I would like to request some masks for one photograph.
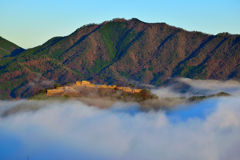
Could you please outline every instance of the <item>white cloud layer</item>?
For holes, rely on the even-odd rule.
[[[161,87],[157,89],[152,89],[151,91],[159,97],[164,97],[162,98],[171,97],[187,97],[195,95],[206,95],[215,94],[220,92],[224,92],[229,93],[235,95],[240,95],[240,84],[238,81],[230,80],[226,81],[210,80],[195,80],[187,78],[178,78],[174,80],[178,83],[175,83],[171,85],[165,87]],[[183,92],[177,89],[176,85],[180,85],[178,86],[184,85],[186,85],[189,86],[184,89],[182,87]]]
[[[100,159],[150,160],[158,159],[171,160],[238,160],[240,156],[240,97],[210,99],[199,103],[191,104],[175,111],[170,112],[158,111],[143,112],[139,111],[137,103],[117,103],[108,109],[101,109],[94,107],[90,107],[78,101],[55,102],[37,101],[0,101],[1,113],[19,104],[26,105],[42,106],[41,110],[33,111],[21,112],[0,118],[0,159],[8,160],[25,159],[29,156],[29,160],[49,160],[55,159],[59,160]]]

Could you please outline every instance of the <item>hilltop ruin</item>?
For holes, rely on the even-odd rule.
[[[132,93],[138,93],[143,90],[141,89],[135,89],[128,87],[119,87],[115,85],[97,85],[93,84],[88,81],[77,81],[76,83],[68,86],[57,87],[56,89],[47,89],[47,96],[52,96],[57,94],[59,95],[63,95],[71,93],[76,95],[79,89],[79,88],[94,89],[105,89],[118,90],[122,90],[123,92]]]

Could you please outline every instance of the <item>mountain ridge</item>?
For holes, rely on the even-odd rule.
[[[24,51],[14,56],[1,58],[0,63],[0,82],[5,85],[0,85],[1,98],[20,97],[24,98],[30,96],[35,92],[43,87],[52,86],[54,82],[62,84],[69,81],[73,82],[77,80],[87,79],[94,83],[127,84],[129,80],[135,80],[140,82],[157,86],[168,83],[171,77],[184,77],[198,79],[216,79],[223,80],[232,79],[239,80],[240,76],[239,72],[240,52],[240,36],[226,33],[222,33],[215,35],[210,35],[205,33],[193,31],[189,32],[181,28],[170,26],[165,23],[146,23],[134,18],[129,20],[121,19],[115,19],[98,24],[91,24],[80,27],[71,34],[63,37],[54,37],[39,46]],[[41,82],[49,82],[49,85],[43,84]],[[30,85],[34,83],[34,87]],[[13,83],[17,80],[18,83]]]

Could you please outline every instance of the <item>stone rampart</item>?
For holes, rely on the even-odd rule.
[[[96,85],[89,83],[91,82],[85,81],[78,81],[74,84],[69,86],[59,87],[56,89],[48,89],[47,91],[47,95],[51,96],[49,95],[64,93],[65,91],[70,92],[76,92],[75,87],[82,87],[80,86],[85,87],[94,88],[94,87],[106,89],[113,89],[118,88],[116,89],[123,90],[125,92],[135,93],[139,93],[142,89],[133,89],[129,87],[118,87],[115,85]]]

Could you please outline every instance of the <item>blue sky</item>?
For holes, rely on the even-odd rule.
[[[49,39],[55,36],[65,36],[70,34],[83,25],[91,23],[100,23],[106,20],[110,20],[114,18],[121,18],[130,19],[134,17],[146,22],[164,22],[170,25],[182,28],[191,31],[200,31],[205,33],[214,34],[222,32],[228,32],[234,34],[240,34],[240,0],[167,0],[150,0],[146,1],[142,0],[123,0],[119,1],[105,0],[93,0],[89,1],[75,0],[23,0],[0,0],[0,36],[9,40],[24,48],[31,48],[40,45]]]

